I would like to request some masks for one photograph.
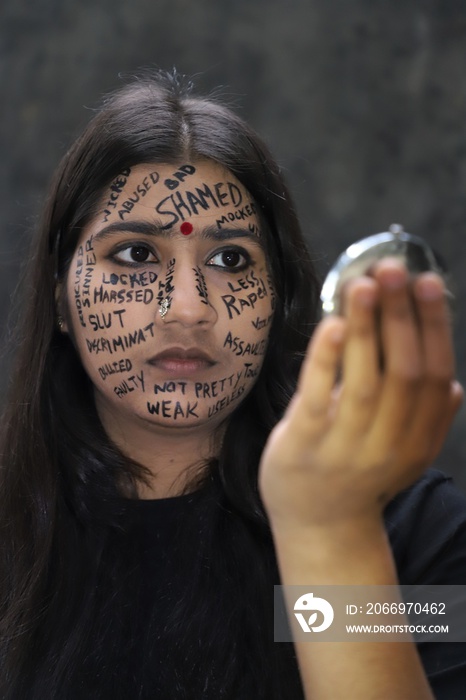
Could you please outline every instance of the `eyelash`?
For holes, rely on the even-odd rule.
[[[206,264],[219,270],[233,273],[243,271],[249,267],[253,262],[250,254],[245,249],[235,246],[229,246],[217,251],[211,255]],[[146,243],[132,242],[133,243],[123,245],[109,255],[110,259],[117,264],[132,267],[139,267],[148,264],[158,263],[160,262],[153,250]],[[226,265],[216,264],[211,261],[218,257],[229,253],[235,253],[244,259],[241,264],[230,267]],[[118,255],[124,253],[130,254],[130,251],[137,248],[147,250],[150,258],[151,254],[155,259],[152,260],[148,259],[140,261],[119,258]]]
[[[236,272],[243,271],[249,267],[253,263],[251,256],[245,249],[234,246],[228,246],[214,253],[207,262],[207,265],[226,272]],[[239,265],[230,267],[225,265],[220,265],[210,262],[218,256],[221,256],[228,253],[235,253],[243,258],[243,262]]]
[[[108,257],[117,264],[132,267],[139,267],[143,265],[156,263],[160,262],[152,249],[145,243],[133,242],[124,244],[112,252]],[[136,248],[147,250],[155,259],[153,260],[149,260],[139,261],[119,258],[118,255],[122,253],[127,253]]]

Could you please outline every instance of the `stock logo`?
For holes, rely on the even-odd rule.
[[[332,606],[327,600],[318,597],[314,597],[313,593],[306,593],[298,598],[294,606],[295,616],[299,623],[302,630],[307,633],[314,632],[321,632],[329,628],[333,621],[334,617],[334,612]],[[318,613],[322,613],[323,621],[318,625],[313,624],[317,621]],[[308,613],[307,621],[302,612]]]

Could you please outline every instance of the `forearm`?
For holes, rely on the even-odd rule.
[[[398,642],[375,643],[371,642],[313,642],[295,642],[306,699],[312,700],[434,700],[427,681],[414,643]],[[365,523],[335,524],[331,530],[321,528],[290,532],[274,531],[274,537],[283,586],[352,585],[398,585],[396,570],[383,525],[369,520]]]

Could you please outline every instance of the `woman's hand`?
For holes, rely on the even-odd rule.
[[[405,268],[397,260],[387,259],[380,262],[371,277],[362,277],[349,284],[345,297],[345,318],[330,317],[320,323],[313,336],[302,370],[297,391],[284,417],[271,434],[262,457],[259,480],[261,494],[273,528],[321,528],[380,520],[383,508],[394,495],[417,479],[438,453],[454,416],[462,401],[462,389],[454,379],[454,361],[449,314],[443,281],[433,273],[421,274],[412,283]],[[335,387],[337,373],[340,377],[339,386]]]

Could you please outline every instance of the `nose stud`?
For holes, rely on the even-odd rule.
[[[159,306],[159,312],[161,316],[162,319],[164,319],[170,307],[171,302],[169,297],[165,297],[167,298],[163,299]]]

